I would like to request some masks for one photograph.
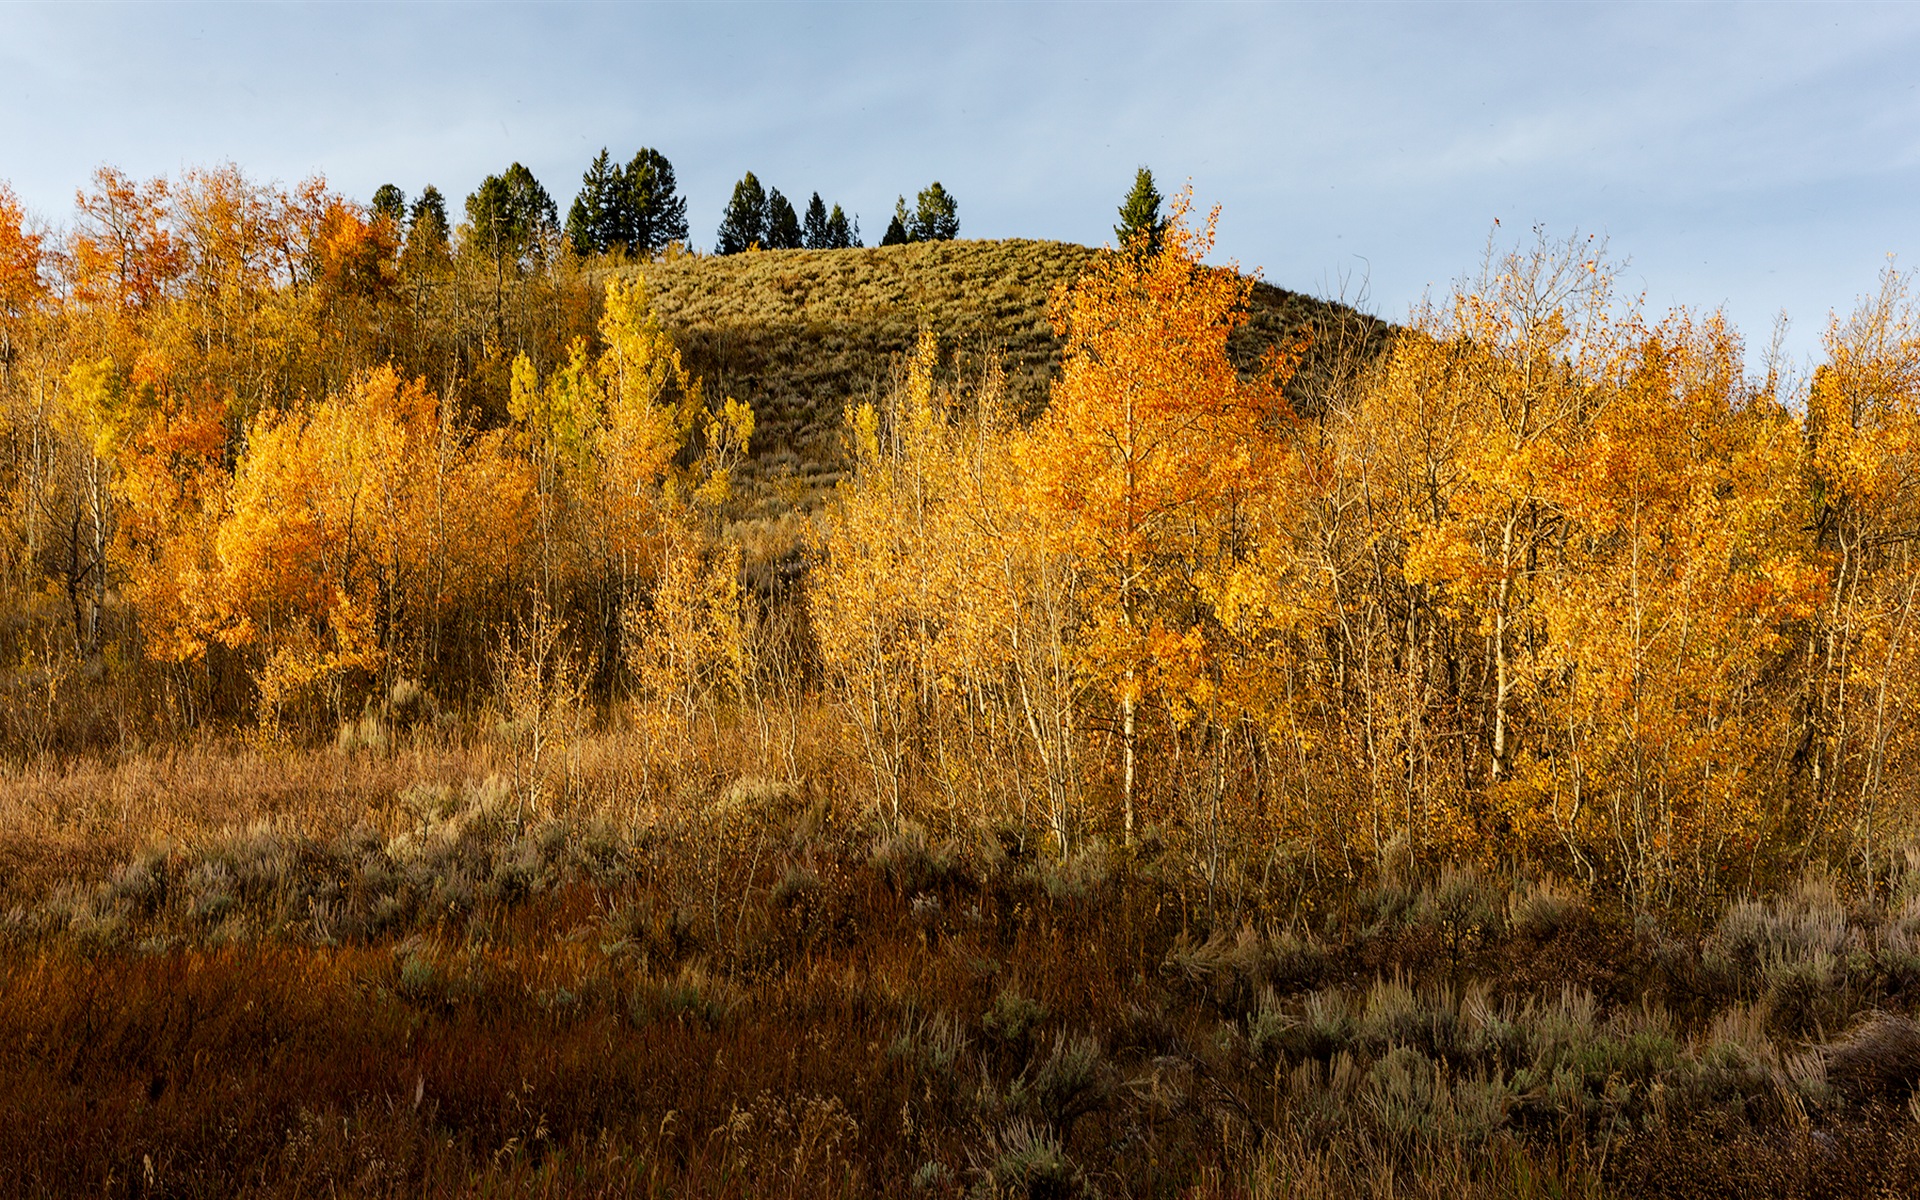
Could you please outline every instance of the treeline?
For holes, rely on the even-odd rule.
[[[1055,301],[1065,364],[1045,413],[1025,424],[1007,409],[996,374],[958,378],[928,335],[884,403],[849,403],[845,427],[855,473],[807,543],[800,582],[749,581],[753,532],[730,520],[728,476],[752,437],[753,414],[691,379],[633,274],[595,275],[553,236],[558,214],[523,171],[488,179],[452,230],[437,194],[357,206],[315,182],[282,190],[225,169],[142,183],[102,170],[62,232],[32,229],[9,194],[0,205],[0,641],[14,753],[136,746],[211,724],[330,739],[407,702],[489,714],[532,764],[569,720],[640,720],[697,773],[694,730],[823,720],[839,732],[850,786],[891,823],[1032,827],[1068,856],[1090,838],[1174,848],[1220,888],[1278,861],[1351,876],[1392,857],[1529,859],[1648,900],[1732,889],[1824,857],[1878,879],[1913,814],[1920,477],[1920,333],[1902,276],[1826,334],[1826,359],[1803,396],[1745,373],[1739,337],[1718,316],[1649,315],[1613,296],[1608,266],[1586,242],[1532,247],[1420,313],[1380,360],[1329,373],[1304,404],[1283,393],[1295,356],[1237,370],[1226,353],[1252,284],[1203,264],[1212,232],[1161,216],[1147,175],[1121,214],[1130,239]],[[644,250],[679,210],[639,203],[671,173],[644,155],[616,171],[580,219],[632,234],[601,254]]]
[[[686,198],[679,195],[673,165],[659,150],[644,147],[623,167],[603,148],[586,170],[563,227],[553,198],[526,167],[516,162],[500,175],[490,176],[466,199],[465,212],[471,236],[499,259],[552,259],[567,249],[581,259],[618,253],[641,260],[676,247],[690,248]],[[715,253],[732,254],[748,250],[849,249],[863,246],[858,221],[836,203],[829,207],[816,190],[802,214],[778,188],[768,188],[749,170],[735,186],[717,231]],[[949,240],[958,236],[957,202],[937,181],[919,193],[913,210],[901,196],[880,245]],[[410,205],[399,187],[388,183],[375,191],[370,207],[412,239],[416,222],[425,244],[444,243],[450,230],[444,196],[431,184]]]

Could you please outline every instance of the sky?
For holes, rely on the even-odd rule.
[[[855,214],[874,243],[894,205],[936,179],[957,199],[962,235],[1106,242],[1137,166],[1149,165],[1166,193],[1191,183],[1200,206],[1222,206],[1217,254],[1285,288],[1350,299],[1391,320],[1475,270],[1488,246],[1593,233],[1624,266],[1620,285],[1653,308],[1726,309],[1758,358],[1784,311],[1790,360],[1814,356],[1831,311],[1847,312],[1890,263],[1920,266],[1920,4],[1105,3],[29,4],[0,0],[0,177],[48,224],[66,222],[75,192],[104,163],[141,177],[233,162],[254,178],[291,182],[316,174],[359,200],[390,181],[412,196],[430,182],[458,203],[487,174],[524,162],[565,210],[589,161],[604,145],[620,160],[649,145],[674,163],[697,245],[710,247],[732,185],[748,169],[801,204],[814,190]]]

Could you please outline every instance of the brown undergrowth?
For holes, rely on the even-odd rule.
[[[635,746],[604,734],[530,807],[481,744],[360,753],[208,747],[167,760],[74,770],[58,803],[17,776],[4,792],[10,845],[0,987],[0,1190],[19,1195],[1378,1196],[1826,1196],[1912,1193],[1920,1184],[1920,1130],[1909,1110],[1920,1061],[1920,902],[1854,900],[1817,872],[1786,893],[1701,914],[1636,915],[1524,868],[1498,879],[1464,867],[1340,882],[1291,866],[1225,907],[1151,840],[1130,856],[1091,838],[1066,862],[1015,826],[881,824],[831,794],[762,777],[645,776]]]

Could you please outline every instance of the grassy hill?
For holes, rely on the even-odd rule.
[[[659,313],[681,347],[687,363],[713,390],[749,402],[758,414],[753,464],[742,480],[760,513],[816,503],[840,475],[842,455],[838,431],[846,402],[883,394],[923,320],[931,324],[957,371],[964,375],[998,355],[1015,401],[1028,414],[1042,408],[1061,353],[1048,313],[1054,287],[1074,280],[1103,251],[1048,240],[935,242],[859,250],[758,252],[726,257],[686,256],[644,267]],[[1298,378],[1296,402],[1311,408],[1315,392],[1341,365],[1366,360],[1385,344],[1391,326],[1347,308],[1262,283],[1256,286],[1247,325],[1232,343],[1236,358],[1249,364],[1268,348],[1311,331],[1315,347]]]

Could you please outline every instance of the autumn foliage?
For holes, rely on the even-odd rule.
[[[853,413],[859,468],[837,508],[812,591],[822,653],[888,797],[900,763],[944,762],[943,731],[1004,730],[976,810],[1070,792],[1050,818],[1062,848],[1081,832],[1173,842],[1211,883],[1231,888],[1240,847],[1280,844],[1315,868],[1347,872],[1392,857],[1545,861],[1643,902],[1743,886],[1809,856],[1843,858],[1884,873],[1891,826],[1910,829],[1912,801],[1896,795],[1914,587],[1900,521],[1913,399],[1911,306],[1900,278],[1828,336],[1830,358],[1805,401],[1746,371],[1742,343],[1720,316],[1674,313],[1656,321],[1612,293],[1610,268],[1592,242],[1549,243],[1498,258],[1452,298],[1419,311],[1385,356],[1307,415],[1282,398],[1289,361],[1230,362],[1226,340],[1244,306],[1244,280],[1200,264],[1211,239],[1178,215],[1158,255],[1109,258],[1059,300],[1065,364],[1047,413],[1027,427],[992,420],[991,385],[941,413],[924,345],[894,414]]]
[[[1751,356],[1721,314],[1653,311],[1619,293],[1603,247],[1582,238],[1514,248],[1395,328],[1270,290],[1210,258],[1218,214],[1175,209],[1118,250],[993,245],[580,257],[552,225],[449,229],[436,191],[403,223],[310,181],[283,188],[228,167],[145,181],[99,171],[61,228],[35,220],[0,186],[0,945],[0,1176],[23,1194],[1066,1195],[1907,1195],[1920,1171],[1911,1100],[1920,1053],[1920,733],[1920,304],[1899,272],[1830,327],[1808,378]],[[900,347],[930,279],[961,289],[871,387],[873,346]],[[1028,298],[1056,278],[1048,334]]]
[[[1090,844],[1173,851],[1220,896],[1275,854],[1351,877],[1395,857],[1539,861],[1640,902],[1729,889],[1818,858],[1882,877],[1912,822],[1915,699],[1920,339],[1906,277],[1897,275],[1827,334],[1825,361],[1806,383],[1750,373],[1740,336],[1718,314],[1651,314],[1615,293],[1604,252],[1589,242],[1547,243],[1491,258],[1480,277],[1415,312],[1385,352],[1297,386],[1310,338],[1253,361],[1233,349],[1252,283],[1208,263],[1215,217],[1192,221],[1182,198],[1159,240],[1101,257],[1053,305],[1062,366],[1042,413],[1016,412],[1003,377],[924,334],[890,389],[844,402],[844,483],[806,522],[744,521],[731,486],[754,436],[754,413],[701,387],[653,310],[644,266],[604,272],[557,244],[506,262],[469,230],[397,225],[311,181],[283,189],[224,168],[141,182],[104,168],[79,196],[68,228],[41,227],[0,191],[0,395],[5,399],[1,649],[20,697],[15,753],[38,757],[237,729],[275,741],[357,741],[342,731],[388,720],[400,694],[513,740],[552,723],[635,722],[663,763],[724,728],[755,728],[770,772],[792,774],[801,712],[837,728],[839,781],[897,829],[1003,823],[1042,833],[1062,857]]]

